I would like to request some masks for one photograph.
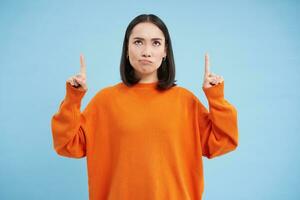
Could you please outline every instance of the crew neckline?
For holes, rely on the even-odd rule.
[[[135,88],[147,88],[151,89],[152,88],[156,88],[156,86],[158,83],[158,81],[154,82],[146,83],[137,83],[134,85],[132,86]]]

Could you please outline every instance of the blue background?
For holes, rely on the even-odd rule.
[[[1,1],[0,0],[0,111],[0,200],[31,199],[71,199],[75,200],[88,199],[86,159],[72,159],[59,156],[54,152],[50,122],[65,94],[65,81],[71,76],[79,72],[79,54],[84,53],[87,64],[87,75],[89,90],[83,100],[82,110],[99,89],[120,82],[119,67],[123,39],[127,25],[136,16],[143,13],[152,13],[158,15],[168,26],[172,41],[176,65],[176,78],[178,85],[189,89],[207,106],[207,100],[201,88],[204,69],[204,54],[207,50],[210,56],[212,72],[223,76],[225,80],[225,98],[237,108],[239,124],[239,145],[236,151],[210,160],[204,157],[205,189],[203,200],[265,200],[300,199],[299,111],[300,99],[298,84],[300,80],[300,34],[299,19],[300,1],[259,0],[249,1],[186,1],[182,2],[166,1],[101,1]]]

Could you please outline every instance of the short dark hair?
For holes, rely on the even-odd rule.
[[[121,78],[124,84],[128,86],[132,86],[141,80],[135,76],[134,69],[131,65],[127,57],[129,37],[131,33],[133,28],[138,24],[144,22],[150,22],[157,26],[163,33],[165,38],[166,55],[166,59],[162,61],[161,66],[157,70],[157,74],[158,80],[157,89],[161,90],[165,90],[177,85],[174,83],[176,82],[175,77],[175,64],[174,60],[172,47],[171,40],[168,30],[164,22],[157,16],[153,14],[141,14],[133,19],[129,24],[126,31],[123,43],[122,54],[120,64],[120,70]]]

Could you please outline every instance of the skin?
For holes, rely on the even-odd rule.
[[[69,78],[67,81],[69,83],[74,87],[84,91],[87,91],[88,89],[86,82],[86,68],[85,59],[83,55],[81,53],[80,58],[80,70],[78,74]]]
[[[129,35],[128,49],[128,53],[130,64],[134,68],[136,76],[140,78],[140,83],[149,83],[158,81],[157,74],[157,69],[161,66],[162,60],[166,55],[165,38],[163,32],[155,25],[146,21],[145,23],[140,23],[135,26],[132,30],[130,37]],[[141,62],[141,59],[146,59],[152,61],[152,63],[145,63]],[[160,40],[154,38],[160,38]]]
[[[223,77],[215,74],[210,71],[210,61],[208,53],[206,53],[205,56],[204,78],[203,85],[204,88],[209,88],[215,85],[217,85],[223,82],[224,81]]]
[[[151,23],[138,23],[133,29],[129,39],[128,50],[129,61],[135,70],[136,75],[141,78],[140,83],[149,83],[158,81],[157,74],[157,70],[161,64],[162,60],[166,55],[165,38],[163,32],[155,25]],[[67,81],[69,83],[74,87],[87,92],[88,88],[86,82],[86,69],[85,58],[81,53],[80,58],[80,70],[78,74],[69,78]],[[210,71],[210,61],[208,53],[205,53],[205,60],[204,70],[203,87],[205,88],[209,88],[219,84],[224,81],[223,77],[215,74]],[[146,59],[152,61],[151,63],[144,63],[139,60]],[[154,38],[161,38],[161,40],[153,39]],[[137,36],[140,39],[136,39]]]

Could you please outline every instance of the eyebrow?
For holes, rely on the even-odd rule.
[[[135,37],[132,39],[136,39],[145,40],[144,38],[140,37]],[[162,38],[153,38],[150,40],[162,40]]]

